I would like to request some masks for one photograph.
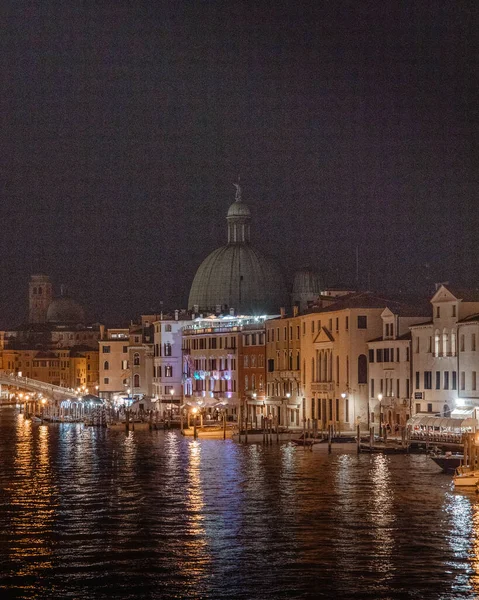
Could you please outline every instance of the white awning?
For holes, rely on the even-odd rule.
[[[461,418],[451,418],[432,416],[421,414],[417,414],[407,421],[407,425],[411,425],[412,427],[419,426],[457,429],[475,427],[479,424],[477,419],[465,415]]]

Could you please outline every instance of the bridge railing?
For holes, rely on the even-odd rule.
[[[51,384],[41,381],[26,377],[20,376],[14,373],[6,371],[0,371],[0,383],[6,385],[13,385],[29,387],[39,391],[43,391],[49,394],[58,394],[70,397],[77,397],[77,393],[67,388]]]

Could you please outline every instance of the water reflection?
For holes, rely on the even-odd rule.
[[[479,505],[475,494],[451,493],[450,478],[438,473],[435,465],[424,457],[404,456],[391,457],[333,453],[328,455],[326,446],[309,452],[288,445],[239,445],[232,441],[188,440],[173,432],[121,432],[88,429],[76,424],[37,426],[0,409],[0,523],[0,589],[7,590],[5,597],[89,600],[93,598],[170,599],[277,600],[283,598],[340,598],[397,599],[409,597],[473,600],[479,585]]]
[[[391,559],[393,554],[395,541],[393,528],[395,523],[394,506],[394,494],[389,467],[388,455],[378,454],[372,457],[372,467],[370,473],[372,487],[370,499],[370,522],[373,534],[374,544],[376,550],[371,566],[380,576],[378,583],[386,585],[393,573],[394,566]]]
[[[32,575],[51,567],[52,546],[50,537],[55,511],[54,491],[49,451],[49,428],[44,425],[34,425],[21,414],[16,419],[16,434],[14,468],[15,474],[6,490],[9,494],[11,506],[9,527],[11,532],[10,559],[18,565],[17,576]]]

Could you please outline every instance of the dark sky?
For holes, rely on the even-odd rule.
[[[359,247],[360,279],[376,288],[419,288],[424,280],[478,284],[477,89],[478,20],[475,0],[225,1],[98,0],[94,1],[4,0],[1,38],[1,253],[0,322],[23,320],[29,275],[39,269],[65,285],[100,319],[117,319],[164,306],[185,307],[192,278],[203,257],[226,240],[225,212],[234,198],[233,180],[241,173],[244,197],[254,212],[253,237],[291,273],[295,267],[309,264],[322,272],[328,283],[355,281],[355,246]]]

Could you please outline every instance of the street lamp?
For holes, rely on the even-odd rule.
[[[383,398],[383,394],[381,393],[379,394],[378,394],[377,398],[379,402],[379,422],[380,436],[381,434],[382,424],[383,422],[382,407],[381,403]]]

